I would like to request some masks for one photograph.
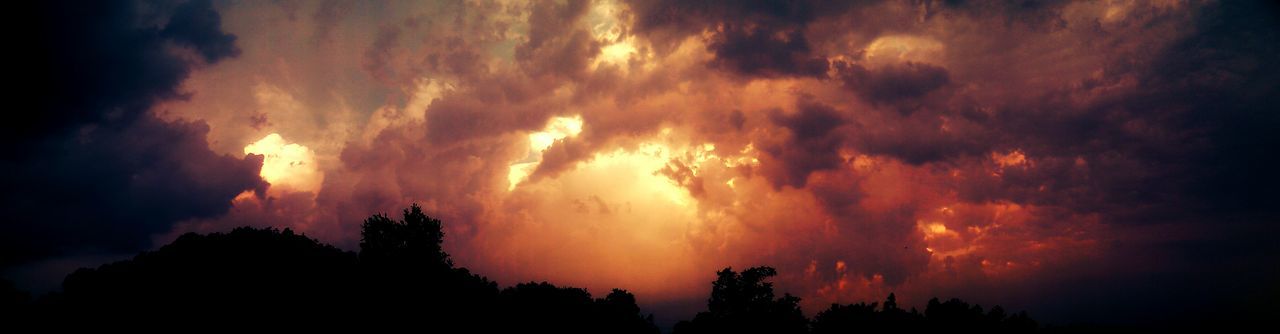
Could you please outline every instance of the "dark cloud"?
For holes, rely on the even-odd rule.
[[[1278,178],[1264,168],[1277,162],[1275,155],[1262,152],[1280,143],[1280,136],[1269,130],[1280,126],[1280,113],[1276,112],[1279,67],[1263,59],[1278,49],[1269,42],[1278,39],[1275,6],[1225,3],[1205,7],[1195,20],[1196,32],[1171,43],[1137,64],[1127,55],[1117,55],[1102,75],[1084,79],[1079,83],[1040,95],[1026,103],[1007,104],[990,119],[987,128],[1002,134],[1002,140],[1022,145],[1036,165],[1030,168],[1035,175],[1010,174],[995,183],[1009,186],[1007,196],[985,197],[1035,203],[1087,203],[1097,199],[1112,206],[1088,205],[1078,210],[1111,212],[1111,207],[1142,207],[1154,210],[1213,215],[1224,212],[1274,214],[1274,208],[1263,204],[1273,201]],[[1056,194],[1052,199],[1032,193]],[[1079,191],[1062,191],[1069,185]]]
[[[832,131],[844,123],[844,119],[839,112],[830,106],[818,103],[803,101],[797,107],[797,112],[793,114],[787,114],[776,112],[770,115],[770,119],[776,124],[785,128],[794,136],[797,141],[803,141],[812,140],[824,137]]]
[[[190,71],[189,59],[172,54],[171,47],[189,48],[200,56],[199,61],[210,63],[238,54],[234,37],[219,31],[219,18],[206,1],[194,1],[177,6],[165,26],[148,22],[154,14],[140,12],[143,4],[119,2],[105,2],[82,6],[73,6],[57,3],[43,3],[29,10],[40,19],[38,31],[23,37],[37,39],[30,44],[40,47],[25,55],[30,57],[35,70],[41,74],[30,77],[31,90],[40,94],[45,111],[28,114],[28,122],[20,125],[12,123],[4,131],[6,148],[24,139],[69,131],[76,125],[107,119],[127,120],[145,112],[148,106],[156,100],[182,97],[178,85]],[[22,145],[13,145],[20,151]]]
[[[838,72],[838,76],[843,82],[846,87],[854,91],[863,99],[874,104],[891,103],[912,99],[920,98],[933,91],[943,87],[950,82],[948,71],[944,68],[930,64],[911,62],[889,65],[872,71],[859,64],[847,62],[839,62],[834,65]]]
[[[40,143],[41,148],[53,153],[38,159],[23,160],[21,165],[8,166],[4,182],[8,189],[24,189],[4,194],[3,214],[9,218],[4,227],[5,263],[69,251],[132,251],[147,246],[152,234],[166,232],[172,224],[184,219],[220,215],[231,206],[231,199],[245,190],[265,191],[266,185],[257,175],[262,163],[262,156],[249,156],[242,159],[213,153],[204,139],[209,127],[200,122],[167,122],[146,115],[126,124],[96,124],[74,137]]]
[[[850,141],[851,147],[856,148],[859,152],[890,157],[912,165],[921,165],[929,163],[941,163],[972,156],[980,156],[995,148],[995,141],[1000,134],[990,132],[987,124],[942,116],[936,113],[926,112],[919,112],[903,115],[894,109],[869,120],[860,120],[854,128],[858,130]],[[893,126],[885,126],[886,122]]]
[[[654,0],[652,1],[631,1],[630,5],[637,14],[636,29],[645,30],[671,28],[697,32],[710,22],[714,23],[726,20],[746,20],[765,23],[787,25],[801,25],[813,20],[815,16],[814,1],[760,0],[738,1],[719,0],[715,1],[688,1]]]
[[[790,186],[798,188],[804,187],[810,174],[815,171],[836,168],[841,162],[838,150],[843,143],[842,133],[832,131],[841,126],[846,122],[839,112],[830,106],[814,102],[802,101],[794,114],[786,114],[779,110],[771,111],[770,120],[775,124],[787,130],[787,135],[779,141],[766,144],[759,148],[767,155],[762,160],[760,171],[775,187]]]
[[[956,14],[982,18],[995,18],[1001,20],[1007,26],[1019,25],[1019,28],[1028,28],[1035,31],[1045,31],[1062,28],[1067,24],[1061,15],[1062,8],[1072,2],[1057,0],[1046,1],[1024,0],[1003,1],[993,0],[945,0],[936,2],[925,2],[924,4],[927,9],[925,15],[930,16],[940,13],[952,15]]]
[[[947,160],[958,164],[962,181],[954,187],[962,199],[975,203],[1008,202],[1057,208],[1066,215],[1094,215],[1111,228],[1128,230],[1112,246],[1127,254],[1108,258],[1109,266],[1159,268],[1160,273],[1125,273],[1110,279],[1090,278],[1110,291],[1124,291],[1134,296],[1082,317],[1108,318],[1107,312],[1123,312],[1152,307],[1160,314],[1205,316],[1192,305],[1212,301],[1262,306],[1261,298],[1236,295],[1237,291],[1262,291],[1277,277],[1275,271],[1257,271],[1255,266],[1276,264],[1276,247],[1258,241],[1260,235],[1271,235],[1280,230],[1276,203],[1280,177],[1268,167],[1280,162],[1270,150],[1280,144],[1280,114],[1275,107],[1280,101],[1280,67],[1267,59],[1280,52],[1275,41],[1280,40],[1280,12],[1274,4],[1255,2],[1220,2],[1194,10],[1189,32],[1153,50],[1108,53],[1105,70],[1066,86],[1003,105],[986,122],[984,128],[997,135],[988,146],[992,152],[1002,154],[1016,145],[1026,151],[1027,165],[1003,167],[991,162],[973,164],[961,155]],[[1170,291],[1189,291],[1183,301],[1149,304]],[[1071,220],[1059,216],[1042,219],[1042,226],[1055,226]],[[1073,285],[1068,293],[1097,294],[1092,288]],[[1140,285],[1134,281],[1159,280],[1159,287]],[[1044,229],[1033,234],[1042,238],[1051,230]],[[1069,307],[1080,307],[1082,301],[1072,301]],[[1153,21],[1173,19],[1156,15]]]
[[[826,75],[828,64],[825,58],[812,55],[809,44],[801,31],[795,30],[785,33],[779,33],[762,27],[746,28],[726,23],[709,42],[708,49],[716,54],[716,58],[710,62],[712,66],[749,76],[767,77],[790,76],[800,76],[819,77]]]
[[[232,157],[212,152],[205,138],[210,128],[203,122],[163,121],[149,111],[154,102],[186,96],[178,87],[193,68],[238,55],[233,36],[220,31],[220,18],[207,1],[191,1],[172,8],[152,8],[135,2],[96,2],[87,4],[41,3],[32,13],[42,19],[39,32],[40,48],[32,55],[43,72],[31,79],[39,99],[30,123],[5,122],[5,152],[1,182],[7,190],[0,199],[0,213],[6,217],[0,239],[3,265],[74,251],[134,251],[146,245],[152,234],[167,231],[173,223],[185,219],[218,215],[229,209],[231,199],[245,190],[265,190],[266,184],[258,177],[262,156]],[[191,49],[199,58],[185,57],[173,49]]]
[[[217,11],[213,9],[209,0],[192,0],[178,6],[171,15],[166,26],[161,32],[161,36],[179,45],[192,48],[201,54],[206,62],[216,62],[225,58],[238,56],[241,52],[235,44],[236,36],[221,31],[221,18]]]
[[[821,15],[839,14],[841,5],[816,1],[787,1],[761,0],[757,1],[633,1],[630,6],[637,16],[635,30],[649,39],[659,51],[669,50],[686,37],[708,32],[707,49],[715,54],[711,66],[750,77],[780,77],[785,76],[824,77],[829,63],[824,55],[815,53],[806,35],[806,26]]]
[[[529,19],[530,28],[527,40],[515,48],[515,58],[525,64],[524,68],[530,75],[537,76],[552,74],[577,78],[584,76],[588,62],[598,54],[601,46],[599,41],[595,40],[589,32],[577,24],[587,11],[589,2],[583,1],[572,1],[561,4],[550,2],[535,2],[532,6]]]
[[[760,24],[777,27],[796,27],[804,25],[814,18],[814,9],[809,1],[776,1],[772,0],[748,1],[697,1],[644,0],[630,2],[630,8],[635,12],[636,18],[635,30],[653,38],[660,49],[668,49],[688,35],[697,34],[708,28],[713,28],[721,23],[729,21]]]
[[[1141,84],[1163,93],[1136,101],[1159,103],[1162,109],[1178,112],[1180,117],[1169,119],[1170,125],[1180,127],[1195,139],[1202,135],[1207,147],[1188,146],[1190,156],[1169,162],[1187,162],[1192,166],[1187,176],[1189,193],[1197,195],[1214,209],[1225,211],[1259,211],[1277,214],[1274,202],[1280,197],[1274,189],[1280,186],[1280,175],[1267,166],[1280,165],[1280,158],[1269,149],[1280,146],[1280,135],[1273,131],[1280,127],[1280,65],[1273,60],[1280,50],[1280,6],[1273,3],[1225,2],[1205,9],[1196,20],[1199,33],[1174,44],[1161,55],[1141,77]],[[1159,150],[1144,155],[1160,157]]]

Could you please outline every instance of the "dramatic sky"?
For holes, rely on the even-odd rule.
[[[77,266],[92,265],[167,243],[181,233],[222,231],[241,225],[287,227],[346,249],[357,248],[361,220],[374,213],[394,213],[414,202],[446,223],[446,247],[457,263],[506,285],[534,279],[581,287],[597,293],[616,287],[628,289],[661,318],[686,317],[703,306],[716,269],[762,265],[778,268],[777,289],[802,297],[810,314],[834,302],[873,301],[894,291],[909,306],[937,295],[1025,310],[1047,321],[1156,321],[1215,304],[1246,311],[1276,306],[1280,223],[1280,18],[1277,7],[1265,2],[1101,1],[532,1],[188,1],[98,1],[28,5],[16,14],[41,19],[15,33],[16,68],[36,73],[13,81],[21,88],[3,126],[0,167],[0,268],[18,283],[38,287]]]

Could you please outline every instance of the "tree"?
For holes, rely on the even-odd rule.
[[[890,293],[886,299],[883,305],[883,309],[885,312],[889,312],[893,310],[897,310],[898,308],[895,293]]]
[[[624,290],[614,289],[605,298],[593,299],[585,289],[566,287],[558,287],[546,282],[537,283],[531,282],[507,288],[501,292],[502,318],[507,320],[487,330],[494,332],[577,333],[657,334],[659,331],[653,323],[652,316],[647,317],[642,315],[633,295]]]
[[[599,333],[637,334],[644,333],[659,333],[658,329],[654,322],[652,314],[643,315],[634,295],[622,289],[614,289],[606,297],[595,301],[598,311],[595,321],[599,323],[595,331]]]
[[[0,279],[0,308],[26,324],[53,325],[53,330],[116,329],[139,331],[170,330],[184,326],[288,326],[296,330],[357,328],[367,332],[412,330],[476,332],[591,333],[657,334],[652,315],[643,315],[634,295],[618,288],[595,300],[585,289],[556,286],[546,282],[521,284],[501,290],[491,280],[454,265],[442,248],[444,234],[441,221],[428,216],[413,204],[398,222],[383,215],[370,216],[362,225],[360,253],[346,252],[289,230],[237,228],[228,233],[187,234],[155,251],[93,269],[81,269],[65,278],[63,293],[47,295],[34,302],[7,282]],[[1010,315],[998,305],[987,311],[959,300],[930,300],[924,313],[900,308],[895,294],[890,293],[883,303],[834,304],[810,321],[801,313],[799,298],[786,294],[777,298],[771,278],[778,274],[772,267],[753,267],[738,273],[727,267],[716,274],[705,311],[675,325],[675,333],[809,333],[823,333],[880,332],[961,332],[1030,333],[1038,330],[1037,324],[1022,312]]]
[[[955,298],[941,303],[936,297],[930,300],[923,315],[912,308],[910,312],[897,307],[896,296],[891,293],[878,312],[875,303],[868,304],[862,303],[847,305],[834,304],[828,309],[817,314],[812,324],[813,334],[823,334],[868,332],[873,333],[896,332],[915,333],[922,332],[1035,333],[1038,329],[1038,325],[1023,312],[1008,317],[1001,306],[995,306],[988,312],[984,313],[981,306],[973,305]]]
[[[371,324],[379,330],[389,330],[414,326],[426,321],[443,327],[468,328],[483,324],[483,318],[492,316],[490,312],[497,300],[497,284],[484,277],[471,274],[466,268],[454,268],[454,264],[443,248],[443,225],[440,220],[427,216],[418,205],[414,204],[403,211],[403,219],[396,221],[385,215],[377,214],[366,219],[362,224],[359,260],[361,282],[359,287],[361,304],[359,318],[384,319]]]
[[[753,267],[738,274],[728,267],[717,273],[717,280],[712,283],[711,297],[708,301],[708,311],[698,313],[692,321],[682,321],[676,325],[675,332],[683,334],[688,333],[804,333],[808,331],[808,321],[803,315],[798,305],[800,299],[788,294],[775,299],[772,282],[766,281],[777,272],[771,267]]]
[[[382,214],[372,216],[365,220],[361,228],[360,258],[363,263],[378,266],[403,266],[407,268],[428,267],[434,269],[445,269],[454,267],[452,261],[442,247],[444,236],[441,221],[425,215],[417,204],[412,204],[410,208],[403,210],[403,219],[397,222]]]
[[[541,283],[521,284],[499,292],[496,283],[453,264],[442,248],[444,234],[441,221],[427,216],[416,204],[403,211],[403,220],[395,221],[385,215],[373,215],[362,223],[360,253],[346,252],[289,230],[237,228],[228,233],[185,234],[172,243],[129,260],[79,270],[65,278],[63,293],[46,295],[35,303],[7,282],[0,279],[0,309],[20,320],[20,324],[67,330],[181,331],[185,326],[255,328],[287,325],[292,330],[337,330],[355,328],[368,333],[410,330],[473,332],[526,332],[658,334],[652,315],[643,315],[633,294],[616,288],[602,298],[593,299],[587,290]]]

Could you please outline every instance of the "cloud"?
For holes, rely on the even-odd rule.
[[[278,134],[273,133],[245,147],[244,151],[247,155],[251,154],[263,156],[260,174],[264,180],[272,184],[272,190],[281,190],[285,188],[296,191],[316,193],[323,179],[323,175],[317,168],[314,153],[309,148],[295,143],[288,143]]]
[[[833,131],[844,123],[842,116],[830,106],[809,102],[800,102],[795,113],[790,115],[784,114],[779,110],[774,110],[770,115],[771,121],[787,130],[786,139],[777,142],[761,145],[760,149],[765,153],[760,170],[776,187],[789,186],[800,188],[804,187],[810,174],[816,170],[833,169],[839,166],[841,161],[838,151],[842,144],[841,134]]]
[[[858,93],[861,98],[873,103],[888,103],[923,97],[930,92],[941,88],[950,81],[947,69],[933,65],[908,61],[900,64],[894,64],[872,71],[861,65],[847,62],[837,63],[835,67],[845,86]]]
[[[1277,45],[1275,5],[1251,3],[1010,2],[626,1],[512,3],[472,1],[428,4],[353,3],[338,17],[321,2],[287,10],[273,4],[233,3],[210,16],[205,2],[180,3],[154,18],[111,7],[95,11],[110,14],[77,24],[90,35],[66,33],[51,40],[79,46],[95,40],[118,40],[130,47],[48,54],[68,66],[37,86],[64,88],[72,99],[47,99],[61,112],[39,114],[35,123],[4,134],[18,153],[5,168],[24,168],[6,183],[27,186],[26,179],[71,183],[41,172],[74,165],[42,154],[67,151],[61,157],[132,157],[154,150],[176,170],[218,165],[219,187],[186,179],[181,172],[153,173],[203,191],[171,197],[202,204],[164,218],[183,221],[176,230],[212,231],[234,225],[291,222],[295,230],[353,248],[360,220],[372,213],[391,212],[415,201],[447,223],[447,247],[460,263],[503,282],[547,278],[595,289],[627,288],[662,305],[700,300],[712,272],[725,266],[777,265],[779,288],[805,298],[810,312],[834,302],[874,300],[895,291],[905,305],[918,305],[937,294],[1067,316],[1081,305],[1125,305],[1096,290],[1150,297],[1231,276],[1246,290],[1276,276],[1247,269],[1276,259],[1262,236],[1275,234],[1274,162],[1277,66],[1267,61]],[[322,180],[299,191],[275,187],[264,196],[234,196],[262,186],[248,176],[258,158],[230,159],[273,132],[307,149]],[[195,23],[167,29],[166,16],[221,17],[227,33]],[[106,160],[120,172],[99,172],[92,179],[119,180],[152,164]],[[118,59],[117,66],[146,76],[121,76],[91,59]],[[166,134],[186,148],[169,150],[143,134]],[[95,144],[109,142],[152,148],[132,151]],[[147,233],[165,234],[166,223],[155,220]],[[1201,301],[1248,299],[1201,294]],[[1136,283],[1152,277],[1168,283],[1159,287]],[[118,187],[79,180],[117,194]],[[324,43],[293,37],[324,35]]]
[[[792,31],[781,35],[767,28],[739,28],[731,25],[722,26],[709,43],[708,49],[717,55],[710,65],[747,75],[769,77],[790,75],[803,76],[825,76],[828,65],[826,59],[810,55],[810,47],[802,32]]]
[[[166,121],[158,119],[149,108],[156,102],[188,96],[179,86],[192,70],[236,55],[235,37],[219,30],[219,16],[206,1],[192,1],[169,8],[152,8],[143,4],[107,2],[72,6],[47,2],[34,12],[45,20],[39,33],[42,47],[34,52],[42,77],[32,79],[41,102],[32,123],[5,122],[5,147],[14,149],[3,159],[5,192],[0,209],[7,218],[3,226],[3,265],[51,256],[90,251],[135,251],[147,246],[151,234],[163,232],[179,220],[220,215],[228,210],[235,195],[252,189],[263,193],[268,185],[257,176],[263,157],[222,155],[212,151],[205,139],[210,127],[202,121]],[[197,56],[191,59],[174,50],[192,50]]]
[[[635,31],[649,38],[661,50],[669,48],[688,36],[697,36],[706,32],[706,48],[716,56],[708,65],[750,77],[772,77],[785,76],[820,77],[825,76],[828,66],[827,58],[812,48],[805,34],[806,26],[821,15],[832,13],[826,7],[836,7],[809,1],[792,2],[774,1],[723,2],[637,1],[630,4],[636,15]]]
[[[173,12],[164,28],[159,34],[177,44],[195,49],[208,62],[216,62],[222,59],[239,55],[240,51],[235,44],[236,36],[222,32],[220,15],[211,6],[210,0],[192,0],[178,6]]]

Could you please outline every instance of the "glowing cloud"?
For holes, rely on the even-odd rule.
[[[283,137],[276,133],[272,133],[244,148],[244,154],[257,154],[265,156],[260,175],[272,185],[270,193],[278,193],[287,190],[315,193],[319,188],[323,180],[323,174],[318,169],[314,153],[305,146],[295,143],[287,143]]]
[[[892,35],[878,38],[868,45],[866,52],[867,60],[873,63],[884,64],[889,64],[907,61],[933,61],[940,57],[945,49],[943,44],[931,38],[906,35]]]
[[[536,132],[529,134],[529,152],[525,159],[513,163],[510,167],[508,175],[509,186],[508,190],[514,189],[516,185],[524,181],[536,168],[541,159],[541,154],[558,140],[570,137],[575,137],[582,132],[583,124],[581,116],[555,117],[549,120],[543,131]]]
[[[503,219],[503,227],[480,237],[493,240],[491,248],[476,254],[487,258],[480,263],[493,266],[486,271],[503,272],[518,279],[549,279],[584,286],[593,291],[610,289],[615,285],[659,298],[694,294],[702,288],[696,281],[673,282],[672,278],[699,275],[695,250],[688,246],[686,235],[689,225],[698,223],[697,201],[685,189],[660,173],[670,158],[681,153],[659,144],[642,142],[636,149],[619,149],[598,154],[557,176],[522,185],[509,193],[508,204],[520,206],[509,211],[514,214]]]

